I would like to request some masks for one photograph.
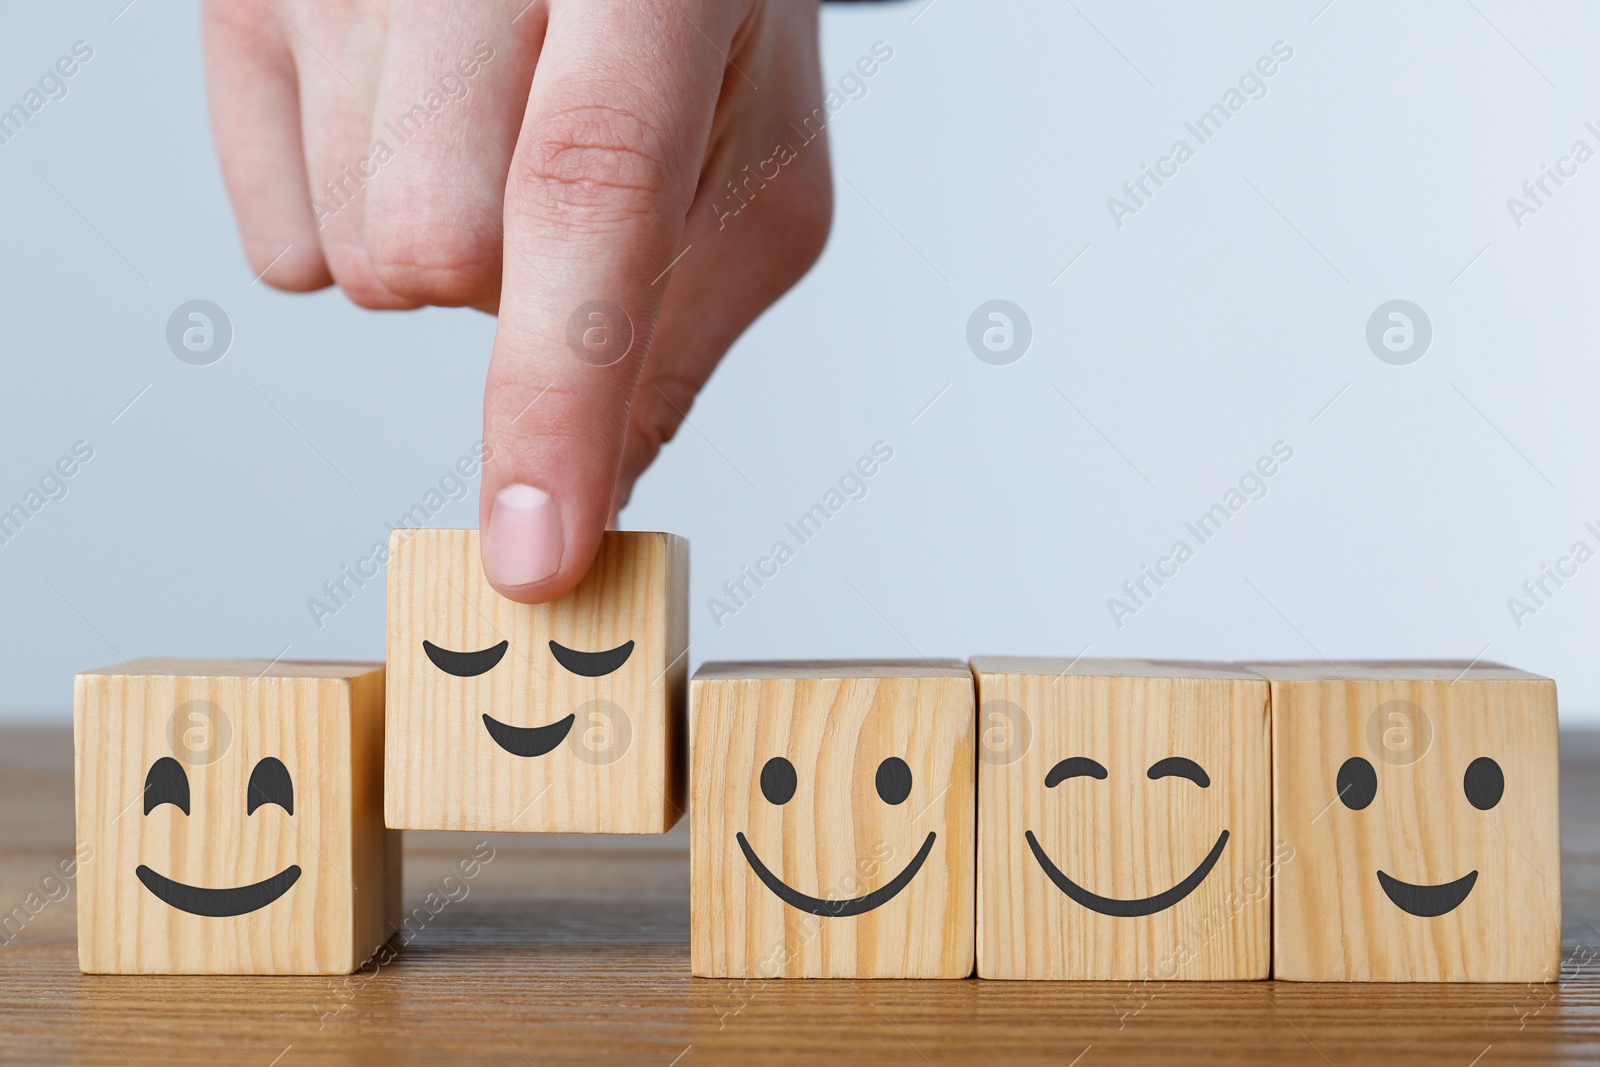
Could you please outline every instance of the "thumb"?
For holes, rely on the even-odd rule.
[[[640,19],[637,0],[595,0],[591,3],[554,5],[506,189],[504,274],[500,318],[485,394],[485,443],[493,455],[484,472],[480,513],[485,577],[504,596],[522,602],[544,602],[570,591],[588,570],[611,512],[632,401],[660,305],[661,289],[654,284],[676,254],[696,188],[721,81],[721,66],[675,59],[704,47],[704,40],[661,41],[693,29],[681,19]]]

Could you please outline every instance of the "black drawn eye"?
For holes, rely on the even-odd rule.
[[[1469,802],[1477,809],[1486,811],[1495,807],[1504,795],[1505,781],[1503,771],[1496,761],[1488,757],[1479,757],[1470,764],[1465,773],[1463,787]]]
[[[424,639],[422,643],[424,652],[432,663],[447,674],[463,678],[479,676],[493,669],[503,658],[509,646],[508,641],[503,641],[489,648],[472,652],[459,652],[442,648]]]
[[[1360,757],[1351,757],[1342,764],[1337,773],[1336,781],[1339,799],[1351,810],[1362,810],[1371,804],[1375,798],[1377,783],[1375,771],[1370,761]]]
[[[285,765],[275,757],[266,757],[257,763],[251,774],[247,789],[247,815],[253,814],[256,809],[264,804],[277,804],[292,816],[294,812],[294,792],[290,775]]]
[[[163,757],[154,762],[147,773],[144,789],[144,814],[148,815],[155,807],[170,802],[188,815],[190,811],[190,787],[186,772],[178,761],[171,757]]]
[[[885,803],[895,805],[903,803],[909,795],[913,782],[912,772],[906,762],[898,757],[889,757],[882,761],[877,769],[875,783],[878,794]]]
[[[1147,773],[1149,779],[1154,780],[1170,776],[1185,777],[1204,789],[1210,786],[1210,779],[1204,769],[1194,761],[1184,757],[1175,756],[1165,758],[1152,765]]]
[[[634,648],[635,642],[630,640],[615,648],[596,652],[587,652],[570,649],[552,640],[548,644],[557,662],[569,672],[586,677],[600,677],[615,672],[625,664]]]
[[[760,776],[760,787],[763,795],[771,803],[778,806],[785,804],[793,797],[797,786],[797,776],[795,768],[790,761],[780,756],[771,758],[764,764]]]
[[[1051,788],[1063,781],[1077,777],[1086,776],[1101,780],[1107,779],[1108,771],[1095,760],[1086,757],[1076,756],[1058,761],[1047,774],[1045,784],[1047,788]]]

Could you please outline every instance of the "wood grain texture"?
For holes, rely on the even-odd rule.
[[[973,969],[974,848],[973,691],[970,674],[960,663],[920,664],[886,671],[881,664],[821,663],[702,668],[692,681],[692,965],[695,975],[718,977],[965,978]],[[883,889],[911,868],[917,871],[892,899],[858,915],[816,914],[780,899],[756,874],[737,837],[742,834],[756,858],[789,888],[821,901],[849,901]],[[780,804],[768,799],[760,783],[764,765],[774,758],[787,759],[795,772],[793,796]],[[910,792],[897,801],[886,801],[877,786],[880,767],[888,759],[902,759],[911,772]],[[913,867],[932,834],[932,844],[920,868]]]
[[[1261,979],[1267,977],[1270,956],[1271,864],[1268,686],[1257,676],[1227,666],[1118,660],[978,657],[972,660],[979,706],[978,819],[978,975],[983,978],[1157,981],[1195,979]],[[1213,867],[1190,893],[1168,907],[1143,915],[1104,914],[1069,897],[1048,875],[1025,836],[1028,831],[1061,874],[1092,894],[1122,901],[1144,900],[1172,890],[1201,867],[1226,831]],[[1177,775],[1150,780],[1149,769],[1170,756],[1191,759],[1207,774],[1208,786]],[[1106,777],[1074,776],[1047,788],[1046,779],[1058,762],[1075,756],[1094,760]]]
[[[384,829],[381,804],[384,688],[383,665],[252,661],[141,660],[78,675],[75,698],[79,963],[85,973],[333,974],[351,972],[388,938],[399,907],[400,835]],[[184,885],[214,890],[248,886],[297,867],[301,873],[282,895],[245,915],[193,915],[161,899],[135,874],[141,866]],[[271,756],[289,773],[293,804],[263,803],[249,813],[246,799],[253,770]],[[162,759],[175,762],[187,804],[158,803],[146,813],[146,775]]]
[[[58,873],[74,847],[71,731],[52,727],[0,731],[0,1061],[34,1065],[261,1064],[513,1064],[784,1065],[814,1063],[1063,1064],[1224,1065],[1256,1062],[1312,1067],[1581,1063],[1600,1060],[1600,816],[1600,731],[1562,734],[1567,964],[1560,984],[1167,983],[840,980],[809,982],[690,978],[688,821],[661,837],[406,832],[404,912],[414,914],[488,841],[495,857],[425,925],[412,924],[392,963],[337,977],[127,976],[79,974],[76,960],[73,885]]]
[[[1273,682],[1275,825],[1282,846],[1293,853],[1279,868],[1275,905],[1274,974],[1280,979],[1312,981],[1436,981],[1539,982],[1554,979],[1560,966],[1561,918],[1557,711],[1554,681],[1496,665],[1336,664],[1256,665]],[[1444,915],[1412,915],[1395,904],[1379,881],[1378,872],[1414,885],[1439,887],[1478,872],[1464,900]],[[1470,803],[1464,785],[1467,768],[1482,756],[1496,761],[1504,777],[1504,797],[1485,811]],[[1339,769],[1350,758],[1366,761],[1377,787],[1369,806],[1355,811],[1341,801]]]
[[[671,828],[683,811],[686,755],[688,544],[683,538],[664,533],[606,532],[589,575],[571,593],[551,603],[525,606],[500,597],[482,577],[477,530],[395,530],[390,545],[387,654],[389,671],[386,819],[398,828],[564,832],[659,833]],[[540,755],[517,755],[495,742],[483,716],[513,729],[548,727],[572,716],[571,728],[554,748]],[[471,678],[449,675],[426,656],[423,641],[453,652],[476,652],[507,642],[503,658],[489,671]],[[612,673],[587,678],[558,663],[550,642],[586,654],[634,644],[624,663]]]

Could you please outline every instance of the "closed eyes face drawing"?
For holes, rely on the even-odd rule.
[[[1078,904],[1104,915],[1129,918],[1151,915],[1172,907],[1190,895],[1211,873],[1227,844],[1231,832],[1224,827],[1201,860],[1182,879],[1158,892],[1139,898],[1105,896],[1092,892],[1065,874],[1044,849],[1032,829],[1026,830],[1024,836],[1035,859],[1056,887]],[[1200,789],[1211,788],[1211,778],[1198,763],[1184,756],[1171,756],[1157,760],[1144,774],[1151,781],[1172,777],[1186,779]],[[1047,791],[1070,779],[1082,777],[1104,780],[1108,777],[1108,770],[1095,760],[1079,755],[1062,760],[1053,765],[1043,781]],[[1185,842],[1173,842],[1176,848],[1190,847]]]
[[[1265,976],[1270,964],[1272,851],[1271,832],[1269,682],[1230,665],[1195,662],[976,656],[973,661],[979,692],[980,931],[980,977],[1047,980],[1231,980]]]
[[[667,808],[674,784],[667,780],[671,735],[669,707],[674,685],[686,685],[687,655],[669,654],[667,577],[675,540],[664,534],[607,533],[590,573],[574,591],[552,602],[527,606],[502,597],[483,579],[476,530],[418,530],[395,534],[389,581],[386,773],[396,775],[386,795],[387,811],[409,828],[508,829],[565,832],[656,832],[629,827],[630,809]]]
[[[543,725],[515,726],[485,713],[480,716],[490,738],[501,748],[513,755],[532,758],[546,755],[568,737],[577,717],[575,710],[564,717]],[[630,639],[617,647],[597,652],[587,652],[569,648],[554,640],[547,641],[553,664],[577,676],[587,678],[604,678],[621,669],[627,663],[636,643]],[[460,678],[475,678],[495,670],[510,648],[507,640],[477,651],[459,652],[442,648],[424,638],[421,648],[430,662],[445,674]]]

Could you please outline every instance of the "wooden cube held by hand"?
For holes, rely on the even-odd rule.
[[[483,578],[477,530],[399,529],[392,534],[389,559],[386,817],[390,827],[414,829],[620,833],[663,833],[682,814],[686,736],[688,548],[686,540],[666,533],[606,532],[589,573],[573,591],[553,602],[528,606],[503,598]]]

